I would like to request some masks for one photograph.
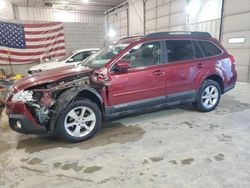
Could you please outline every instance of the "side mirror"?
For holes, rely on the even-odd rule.
[[[129,69],[130,67],[130,63],[129,62],[124,60],[121,60],[116,63],[116,68],[120,71],[125,71]]]
[[[67,60],[67,64],[68,63],[74,62],[74,60],[75,59],[71,58]]]

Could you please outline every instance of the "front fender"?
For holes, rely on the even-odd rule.
[[[56,104],[52,107],[51,112],[52,110],[53,114],[50,118],[50,122],[49,126],[51,131],[53,132],[54,131],[56,122],[61,112],[65,110],[76,98],[77,97],[83,92],[86,91],[90,92],[94,95],[99,99],[101,104],[103,103],[103,102],[102,98],[98,92],[98,91],[93,88],[89,87],[85,87],[83,88],[72,88],[65,91],[61,94],[59,96],[56,100]]]
[[[91,92],[93,94],[98,98],[101,103],[102,104],[103,104],[103,100],[101,96],[97,90],[91,87],[84,87],[86,88],[82,88],[77,94],[77,96],[80,92],[81,93],[85,91]]]

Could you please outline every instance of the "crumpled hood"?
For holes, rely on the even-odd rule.
[[[15,82],[14,85],[15,90],[19,91],[24,90],[28,88],[36,86],[47,83],[50,83],[61,79],[64,78],[72,76],[86,73],[86,74],[91,72],[94,70],[87,67],[82,66],[78,65],[80,66],[68,66],[54,69],[29,75]]]

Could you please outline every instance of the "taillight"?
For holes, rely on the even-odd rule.
[[[231,55],[230,54],[229,58],[232,64],[235,64],[235,60],[233,56]]]

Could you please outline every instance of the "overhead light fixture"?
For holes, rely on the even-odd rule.
[[[89,0],[80,0],[84,3],[89,3]]]
[[[200,0],[191,0],[185,9],[186,9],[186,12],[190,15],[188,16],[194,17],[198,15],[201,5],[201,4]]]
[[[235,38],[229,38],[228,41],[229,44],[236,44],[245,43],[245,38],[243,37],[239,37]]]
[[[54,16],[56,20],[57,21],[72,22],[76,21],[75,20],[75,14],[64,9],[63,10],[53,11],[54,12]]]
[[[116,36],[116,31],[113,29],[109,29],[109,33],[108,34],[110,38],[112,38]]]
[[[7,9],[7,5],[6,1],[0,0],[0,10],[2,10]]]

